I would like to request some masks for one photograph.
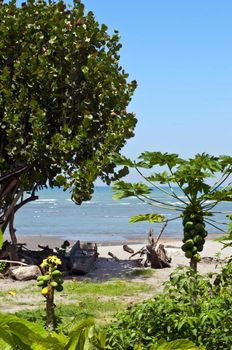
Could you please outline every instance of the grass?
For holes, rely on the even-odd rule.
[[[111,282],[99,283],[72,281],[65,281],[63,293],[55,293],[56,315],[58,320],[59,328],[69,328],[78,320],[88,317],[94,318],[98,324],[105,324],[109,322],[114,314],[128,307],[131,302],[137,301],[153,294],[154,289],[151,285],[129,281],[113,280]],[[15,314],[30,321],[44,325],[45,316],[44,307],[39,307],[40,301],[38,304],[38,309],[20,311]],[[35,290],[41,302],[42,299],[38,287],[35,286],[35,289],[31,288],[18,291],[19,292],[24,293],[25,300],[33,291],[33,297]]]
[[[141,293],[145,293],[151,291],[151,286],[140,283],[131,282],[131,281],[114,280],[114,281],[102,283],[82,282],[75,281],[67,282],[66,281],[64,290],[70,294],[76,294],[80,295],[85,294],[104,295],[107,296],[119,296],[124,295],[131,296],[137,293],[137,292]]]

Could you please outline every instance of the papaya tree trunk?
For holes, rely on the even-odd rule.
[[[48,293],[46,299],[46,328],[50,331],[56,330],[55,329],[56,325],[55,318],[55,314],[54,295],[54,290],[50,283],[48,285]]]
[[[191,267],[196,274],[197,272],[197,262],[195,262],[193,258],[191,258],[190,263],[190,269]]]

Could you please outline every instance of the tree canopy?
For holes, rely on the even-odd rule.
[[[18,8],[13,0],[8,3],[0,3],[0,175],[7,173],[26,166],[27,170],[17,179],[17,184],[5,197],[9,204],[19,191],[28,191],[34,195],[37,189],[48,185],[52,186],[61,185],[72,190],[72,199],[79,204],[90,197],[93,190],[93,182],[99,177],[108,183],[117,176],[115,172],[115,164],[110,159],[111,154],[119,151],[133,134],[136,123],[135,115],[126,111],[136,86],[136,81],[127,82],[128,75],[121,67],[119,61],[120,39],[117,31],[110,35],[106,26],[97,22],[92,12],[87,13],[81,1],[77,0],[68,8],[64,2],[49,2],[30,0]]]

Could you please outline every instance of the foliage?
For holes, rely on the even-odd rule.
[[[60,333],[52,332],[50,334],[41,327],[31,322],[26,321],[16,316],[0,314],[0,324],[1,328],[0,337],[0,345],[4,346],[4,350],[65,350],[93,350],[95,349],[102,350],[118,349],[112,348],[106,345],[106,336],[105,332],[97,327],[91,319],[87,319],[78,323],[71,329],[67,335]],[[170,342],[164,340],[154,343],[151,349],[156,350],[203,350],[203,348],[197,347],[190,341],[181,339]]]
[[[16,316],[0,314],[0,336],[1,340],[5,342],[5,346],[4,349],[23,350],[82,350],[105,349],[105,336],[90,318],[78,323],[69,331],[68,335],[54,332],[50,333],[44,330],[44,328],[40,326],[17,317]]]
[[[224,246],[223,248],[224,248],[232,246],[232,214],[228,214],[230,215],[227,215],[230,220],[229,224],[228,225],[228,229],[225,235],[217,239],[217,240],[221,242]]]
[[[142,349],[149,349],[154,341],[154,335],[156,340],[162,338],[171,341],[181,338],[188,339],[199,345],[205,346],[207,350],[230,350],[232,343],[231,337],[232,331],[232,309],[231,280],[232,262],[230,261],[223,266],[222,272],[214,276],[204,277],[197,274],[191,269],[184,271],[177,271],[171,275],[170,281],[166,283],[164,292],[140,304],[135,305],[126,311],[119,313],[116,317],[114,323],[107,328],[107,340],[113,349],[135,349],[135,345],[140,341],[142,345]]]
[[[18,206],[14,206],[15,211],[30,200],[20,195],[26,190],[31,201],[35,199],[35,191],[46,186],[62,186],[66,189],[70,188],[74,202],[79,204],[84,200],[89,199],[93,191],[93,183],[98,176],[108,183],[113,179],[126,173],[124,168],[117,176],[114,165],[109,156],[114,152],[118,153],[128,138],[132,137],[136,122],[134,114],[126,111],[136,86],[136,81],[127,82],[128,75],[119,64],[120,52],[119,33],[116,31],[110,36],[107,26],[96,21],[92,12],[87,13],[81,1],[77,0],[67,8],[63,1],[51,2],[29,0],[17,8],[15,0],[0,4],[0,171],[0,175],[24,167],[25,171],[18,179],[15,185],[1,203],[6,211],[14,199],[19,201]]]
[[[168,342],[164,340],[159,341],[158,343],[152,346],[150,350],[203,350],[206,348],[202,347],[195,346],[194,343],[188,340],[182,339],[178,339],[180,340],[176,340],[169,342]]]
[[[121,199],[127,197],[135,196],[143,202],[149,205],[166,211],[171,209],[177,215],[167,220],[164,215],[160,213],[141,214],[131,218],[131,223],[146,220],[150,222],[170,221],[178,218],[182,218],[184,230],[183,244],[182,248],[187,258],[190,258],[192,267],[196,270],[196,264],[201,258],[199,253],[203,248],[207,234],[205,224],[210,225],[219,230],[223,231],[212,217],[215,213],[214,208],[217,204],[223,201],[232,201],[232,195],[231,179],[232,171],[232,157],[226,156],[215,157],[204,153],[198,154],[192,159],[185,160],[181,158],[176,154],[172,154],[156,152],[144,152],[138,157],[138,161],[133,161],[123,156],[115,156],[114,160],[117,164],[136,169],[141,176],[144,182],[134,183],[129,183],[122,180],[115,182],[113,189],[115,192],[113,199]],[[167,198],[175,199],[176,203],[165,201],[161,196],[157,196],[153,191],[153,188],[157,190]],[[144,174],[141,169],[153,169],[157,170],[148,175]],[[178,186],[184,196],[178,196],[173,185]],[[209,180],[214,181],[211,185]]]

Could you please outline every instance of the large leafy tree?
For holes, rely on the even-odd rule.
[[[115,164],[108,158],[114,152],[118,153],[128,138],[132,137],[136,121],[134,114],[126,111],[136,86],[136,81],[127,82],[128,76],[119,64],[119,51],[121,47],[117,30],[110,36],[105,25],[99,25],[91,11],[87,13],[81,1],[77,0],[68,8],[63,2],[49,2],[29,0],[19,8],[13,0],[8,3],[0,3],[0,176],[23,169],[19,176],[9,176],[0,186],[1,228],[3,232],[13,218],[14,212],[27,202],[36,199],[35,191],[46,186],[62,186],[72,189],[72,199],[79,204],[90,197],[93,190],[93,182],[99,177],[108,183],[120,174],[114,173]],[[29,195],[23,197],[25,190]]]
[[[154,212],[146,214],[142,214],[131,218],[131,222],[147,220],[151,223],[174,220],[180,218],[182,219],[183,227],[183,244],[182,248],[186,257],[190,259],[190,266],[197,270],[197,263],[201,258],[200,253],[203,248],[207,234],[206,228],[206,224],[210,225],[218,230],[225,232],[213,216],[217,213],[216,206],[223,201],[232,202],[232,156],[226,156],[215,157],[204,153],[198,154],[194,157],[186,160],[181,158],[176,154],[172,154],[157,152],[144,152],[139,157],[137,161],[133,161],[123,156],[115,156],[115,160],[117,164],[133,168],[140,174],[143,181],[138,183],[129,183],[121,180],[116,182],[113,189],[116,193],[113,198],[118,199],[135,196],[143,202],[153,207],[162,209],[164,211],[174,210],[175,215],[168,219],[160,212]],[[181,190],[181,195],[176,191],[176,187]],[[149,175],[145,170],[150,169]],[[159,190],[155,193],[153,189]],[[220,224],[227,224],[226,221]]]

